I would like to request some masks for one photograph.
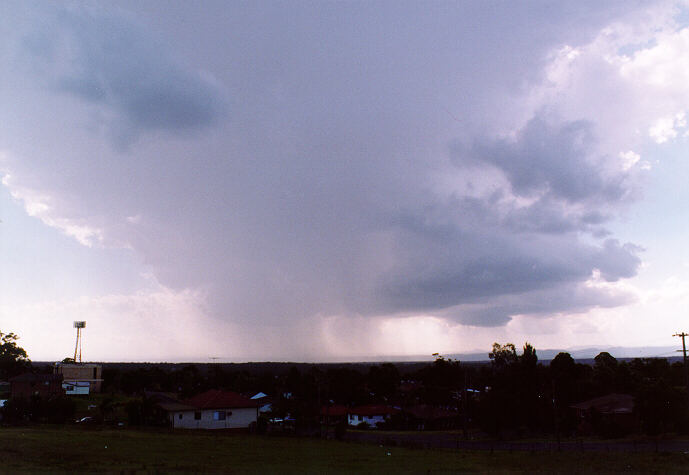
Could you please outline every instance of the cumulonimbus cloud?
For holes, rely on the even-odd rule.
[[[103,234],[102,245],[127,245],[144,257],[162,283],[176,289],[204,289],[215,319],[289,327],[291,322],[316,316],[375,316],[431,314],[469,325],[502,325],[513,315],[561,313],[622,304],[632,297],[586,285],[595,272],[608,282],[633,277],[640,266],[639,247],[617,241],[604,226],[638,193],[638,168],[617,166],[618,154],[631,148],[626,142],[610,155],[606,125],[559,102],[547,75],[549,55],[577,32],[577,25],[531,33],[528,20],[513,30],[487,22],[478,49],[472,46],[472,15],[485,16],[464,7],[448,13],[436,8],[410,15],[372,7],[350,22],[326,12],[314,23],[311,11],[292,28],[278,16],[260,19],[261,7],[238,6],[231,44],[214,50],[215,35],[204,31],[210,76],[176,58],[174,47],[150,34],[128,16],[97,10],[88,13],[60,8],[35,14],[43,27],[9,35],[18,50],[5,50],[4,62],[14,66],[1,93],[5,104],[0,144],[9,158],[4,165],[19,189],[37,189],[60,198],[51,213],[76,222],[89,222]],[[601,14],[595,23],[601,29],[611,18]],[[587,42],[596,30],[588,23],[585,28]],[[38,112],[59,109],[59,119]]]

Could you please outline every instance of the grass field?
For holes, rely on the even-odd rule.
[[[417,450],[313,439],[258,436],[210,432],[193,432],[171,433],[165,431],[141,430],[88,429],[73,427],[42,426],[21,428],[0,427],[0,472],[5,473],[48,471],[52,473],[89,472],[159,473],[180,472],[283,473],[455,473],[459,472],[590,473],[622,472],[689,473],[689,456],[684,454],[577,453],[479,452],[440,450]]]

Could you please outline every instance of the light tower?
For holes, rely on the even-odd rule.
[[[85,328],[86,321],[74,321],[73,325],[77,330],[76,342],[74,356],[74,362],[82,363],[81,354],[81,329]],[[78,354],[78,360],[76,359]]]

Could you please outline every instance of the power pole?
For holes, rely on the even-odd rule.
[[[468,440],[468,370],[469,369],[465,368],[464,373],[464,387],[462,399],[463,426],[463,434],[464,440]]]
[[[682,338],[683,349],[678,351],[683,351],[683,361],[685,372],[685,382],[687,389],[687,396],[689,399],[689,369],[687,366],[687,352],[686,348],[685,337],[689,336],[686,332],[682,332],[672,335]]]

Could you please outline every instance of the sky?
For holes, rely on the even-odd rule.
[[[85,320],[83,357],[95,361],[327,361],[489,351],[493,342],[531,343],[538,349],[595,346],[672,346],[681,343],[672,334],[688,330],[689,238],[689,2],[582,1],[528,2],[293,1],[281,2],[170,1],[66,2],[1,2],[0,16],[0,332],[16,332],[32,360],[57,360],[74,354],[74,320]]]

